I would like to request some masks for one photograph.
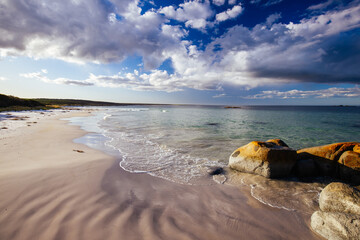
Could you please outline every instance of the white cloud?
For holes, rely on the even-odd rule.
[[[267,91],[263,91],[259,94],[254,95],[245,97],[245,98],[252,99],[271,99],[275,98],[279,99],[300,98],[312,98],[310,97],[318,98],[322,98],[339,97],[343,98],[356,97],[360,97],[360,87],[356,86],[352,88],[335,88],[337,87],[327,89],[315,90],[308,91],[302,90],[295,90],[297,89],[286,91],[279,91],[275,90]]]
[[[142,14],[137,0],[124,0],[120,1],[108,0],[114,7],[104,7],[101,1],[91,0],[39,1],[33,1],[29,4],[21,0],[12,0],[10,1],[0,1],[0,56],[11,56],[22,55],[36,58],[55,58],[70,62],[83,63],[89,62],[104,63],[121,61],[131,55],[139,55],[143,57],[145,67],[149,69],[158,67],[164,59],[161,52],[168,48],[175,48],[181,35],[169,35],[163,34],[163,26],[167,21],[162,15],[150,10]],[[22,16],[17,18],[13,16]]]
[[[228,3],[229,5],[233,5],[236,4],[236,0],[229,0]]]
[[[160,9],[159,12],[163,14],[168,18],[177,20],[185,23],[186,27],[191,27],[197,29],[201,29],[205,28],[207,24],[207,20],[213,15],[213,11],[211,9],[209,2],[206,1],[202,3],[197,1],[189,1],[181,4],[176,8],[173,6],[168,6]]]
[[[0,76],[0,81],[4,81],[8,79],[4,77],[2,77]]]
[[[328,0],[328,1],[313,5],[308,8],[310,10],[320,10],[325,9],[330,6],[334,4],[341,4],[342,1],[340,0]]]
[[[267,26],[270,26],[274,23],[281,18],[281,14],[279,13],[274,13],[267,17],[266,22]]]
[[[39,71],[41,72],[26,73],[20,74],[20,76],[26,78],[35,79],[48,83],[63,84],[70,85],[87,86],[91,86],[94,84],[89,82],[80,80],[75,80],[64,78],[57,78],[52,80],[42,74],[46,74],[48,72]]]
[[[227,95],[223,93],[222,94],[218,94],[213,96],[213,98],[219,98],[224,97]]]
[[[115,88],[119,87],[142,91],[148,90],[149,91],[164,91],[168,92],[181,91],[182,87],[181,80],[174,75],[169,74],[165,71],[157,70],[153,70],[148,74],[141,74],[135,69],[133,73],[126,73],[122,74],[120,73],[112,75],[95,75],[91,73],[87,79],[81,80],[76,80],[65,78],[59,78],[51,79],[44,75],[45,73],[41,71],[40,72],[24,73],[20,74],[20,76],[25,78],[36,79],[47,83],[68,85],[87,86],[91,86],[106,87]]]
[[[235,18],[241,14],[243,10],[243,9],[240,3],[239,5],[233,6],[232,8],[218,14],[216,14],[216,20],[219,22],[226,21],[226,20]]]
[[[176,7],[172,6],[162,8],[158,11],[152,10],[143,13],[136,0],[110,1],[117,6],[109,10],[99,5],[101,1],[69,0],[41,3],[34,1],[32,7],[21,0],[0,1],[0,56],[21,55],[37,58],[54,58],[68,61],[105,63],[121,61],[129,56],[137,55],[142,57],[144,69],[149,70],[145,75],[137,72],[109,75],[91,75],[85,80],[75,80],[63,78],[49,79],[46,71],[22,75],[46,82],[89,86],[124,87],[139,90],[177,91],[187,88],[206,90],[217,90],[227,86],[247,89],[259,86],[288,82],[303,82],[334,83],[343,82],[357,84],[360,79],[360,70],[357,64],[360,60],[359,46],[360,36],[352,32],[360,27],[360,6],[355,4],[303,19],[298,23],[282,24],[279,14],[270,15],[265,22],[250,28],[239,25],[227,29],[224,34],[214,39],[207,45],[199,47],[190,41],[185,40],[190,30],[183,29],[183,24],[189,28],[204,29],[209,25],[209,20],[214,16],[209,1],[188,1]],[[215,16],[218,22],[237,17],[243,10],[241,5],[236,5]],[[174,74],[161,70],[155,70],[167,58],[171,63]],[[176,26],[168,24],[169,18],[182,22]],[[24,16],[16,19],[12,16]]]
[[[218,6],[222,6],[225,2],[225,0],[213,0],[213,4]]]
[[[286,26],[293,31],[293,36],[300,36],[304,37],[308,39],[312,38],[313,39],[336,34],[340,32],[344,32],[351,29],[360,28],[360,5],[353,7],[339,11],[328,12],[328,13],[313,17],[309,19],[305,19],[301,20],[299,24],[290,23]]]

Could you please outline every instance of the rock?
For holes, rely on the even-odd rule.
[[[355,146],[354,145],[353,151],[359,153],[360,153],[360,144]]]
[[[298,150],[297,153],[301,155],[302,154],[306,153],[305,155],[309,154],[317,157],[324,158],[329,160],[333,160],[337,161],[340,157],[342,153],[346,151],[353,150],[354,147],[360,145],[360,143],[354,142],[344,142],[342,143],[336,143],[327,145],[319,146],[308,148]]]
[[[354,149],[358,149],[360,143],[354,142],[346,142],[342,143],[336,143],[327,145],[301,149],[297,151],[298,157],[299,160],[308,159],[313,159],[318,169],[322,175],[326,175],[330,176],[337,177],[338,160],[343,153],[347,151],[351,151]]]
[[[352,151],[345,151],[340,157],[338,162],[343,165],[353,169],[356,170],[360,170],[360,153],[359,153]]]
[[[265,142],[274,143],[279,146],[288,147],[289,147],[285,142],[280,139],[270,139],[272,140],[268,140]]]
[[[274,178],[288,176],[290,173],[296,161],[296,151],[288,147],[282,146],[280,145],[282,141],[274,140],[270,140],[266,142],[254,141],[246,145],[239,148],[233,152],[229,159],[229,164],[230,168],[243,172],[251,173],[261,175],[268,178]]]
[[[313,177],[319,175],[319,173],[316,165],[313,159],[299,159],[296,163],[294,167],[294,171],[296,176],[299,177]]]
[[[316,211],[311,218],[311,226],[313,230],[325,238],[331,240],[354,239],[359,239],[360,233],[360,216],[356,215],[334,212],[328,212]]]
[[[346,151],[341,155],[339,161],[338,159],[339,167],[339,174],[341,179],[357,184],[360,184],[360,153],[359,153],[352,151]]]
[[[323,211],[334,212],[340,212],[345,213],[356,214],[360,216],[360,192],[357,188],[353,188],[346,184],[338,182],[333,182],[326,186],[322,191],[320,195],[319,202],[320,209]]]

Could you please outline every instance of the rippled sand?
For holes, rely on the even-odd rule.
[[[209,186],[194,186],[178,184],[144,174],[137,174],[126,172],[119,167],[119,161],[100,152],[72,142],[73,138],[81,136],[83,132],[74,126],[70,126],[59,120],[44,120],[35,126],[25,129],[20,136],[1,139],[0,147],[0,239],[207,239],[320,239],[312,233],[308,226],[308,216],[291,211],[269,207],[252,198],[248,186],[238,187],[218,184]]]

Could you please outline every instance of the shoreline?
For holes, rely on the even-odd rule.
[[[207,186],[193,186],[174,183],[143,173],[129,173],[118,166],[120,160],[72,140],[88,134],[78,126],[69,125],[67,121],[59,119],[73,116],[78,113],[69,113],[68,117],[60,116],[55,119],[40,120],[36,125],[23,129],[21,135],[4,138],[0,140],[0,200],[0,239],[221,239],[236,239],[243,237],[250,239],[322,239],[309,229],[309,219],[304,219],[300,214],[266,206],[251,197],[247,188],[218,184]]]

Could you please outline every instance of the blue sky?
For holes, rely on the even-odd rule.
[[[120,102],[155,103],[229,104],[233,105],[250,104],[263,104],[332,105],[341,104],[360,105],[360,1],[320,0],[313,1],[281,0],[210,0],[206,1],[106,0],[28,0],[0,0],[0,93],[24,97],[71,98]]]

